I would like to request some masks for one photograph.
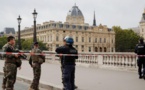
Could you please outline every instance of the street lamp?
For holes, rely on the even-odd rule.
[[[111,41],[110,34],[111,30],[112,29],[108,28],[109,38],[109,52],[111,52]]]
[[[37,14],[38,14],[34,8],[34,12],[31,14],[33,14],[34,22],[34,29],[33,38],[33,42],[37,42],[37,37],[36,26],[36,22]]]
[[[20,25],[22,18],[20,16],[17,18],[18,22],[18,49],[21,50],[22,48],[21,49],[21,44],[20,31]]]

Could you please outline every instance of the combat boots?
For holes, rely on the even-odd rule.
[[[11,88],[6,88],[8,89],[3,89],[6,90],[15,90]]]
[[[2,90],[5,90],[6,89],[5,85],[2,85]]]

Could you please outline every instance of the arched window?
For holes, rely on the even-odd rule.
[[[102,52],[102,48],[100,46],[100,52]]]
[[[89,52],[91,52],[91,47],[89,47]]]
[[[98,48],[96,46],[95,48],[95,52],[98,52]]]
[[[104,52],[107,52],[107,50],[105,46],[104,48]]]

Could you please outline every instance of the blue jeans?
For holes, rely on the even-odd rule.
[[[64,76],[63,80],[64,78],[63,82],[64,86],[64,90],[74,90],[74,80],[75,74],[74,76],[75,70],[75,65],[67,65],[63,66],[63,71],[62,69],[63,73],[63,78]]]

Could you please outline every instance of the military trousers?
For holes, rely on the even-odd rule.
[[[5,65],[3,69],[4,73],[4,75],[2,84],[2,88],[8,90],[13,90],[14,89],[14,85],[16,81],[17,70],[17,66],[14,64],[8,63],[6,64]]]
[[[39,90],[39,82],[41,74],[41,64],[37,63],[33,63],[33,73],[34,77],[31,85],[30,88],[34,90]]]

